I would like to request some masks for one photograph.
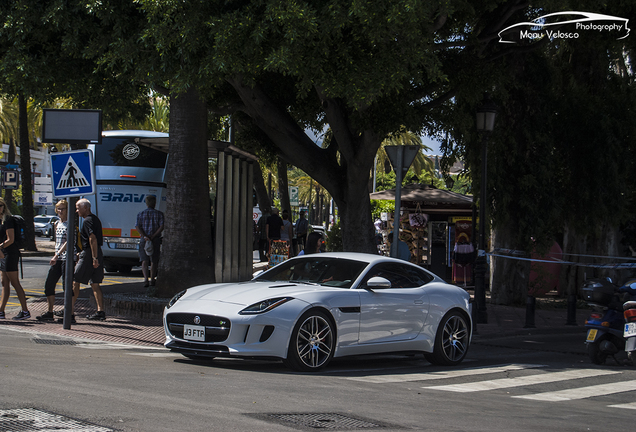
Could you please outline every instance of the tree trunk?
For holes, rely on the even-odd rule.
[[[334,199],[338,208],[342,228],[347,226],[347,230],[342,229],[342,238],[344,251],[353,251],[377,254],[377,247],[374,241],[375,232],[372,220],[367,178],[358,176],[358,177],[353,176],[348,179],[349,183],[344,192],[344,199]]]
[[[281,218],[283,210],[287,210],[291,221],[292,216],[290,203],[288,183],[287,166],[288,166],[286,162],[279,158],[277,165],[278,182],[280,198],[281,206]]]
[[[263,214],[267,213],[271,214],[271,202],[267,188],[265,185],[261,168],[260,163],[256,162],[254,165],[254,185],[256,192],[257,199],[259,208]]]
[[[520,305],[525,304],[528,288],[528,283],[530,271],[530,262],[528,261],[502,257],[491,257],[492,278],[491,289],[491,302],[495,304],[514,305]],[[515,236],[512,234],[517,232],[513,222],[503,227],[498,227],[494,230],[492,243],[494,248],[511,249],[517,249],[516,245],[510,240]]]
[[[35,240],[34,223],[33,192],[31,168],[30,151],[28,127],[27,102],[23,94],[21,92],[18,97],[19,113],[19,132],[20,158],[22,193],[22,199],[23,205],[21,214],[25,221],[25,229],[26,245],[25,250],[33,251],[37,251]]]
[[[272,141],[276,145],[286,161],[301,169],[314,179],[328,191],[338,206],[342,230],[344,251],[378,253],[374,240],[374,229],[371,216],[368,183],[370,169],[372,168],[375,155],[381,144],[381,138],[371,130],[358,130],[351,122],[344,107],[336,100],[323,99],[322,104],[326,111],[326,115],[336,138],[337,146],[331,145],[326,150],[318,147],[288,113],[275,104],[261,87],[243,83],[240,77],[227,80],[234,88],[245,105],[243,110]],[[312,223],[317,215],[310,210]]]
[[[161,297],[169,297],[183,289],[197,285],[214,281],[214,270],[210,220],[211,220],[211,208],[209,194],[207,143],[207,109],[197,90],[191,89],[184,93],[171,96],[170,115],[169,159],[167,173],[167,209],[161,257],[157,282],[157,295]]]
[[[574,262],[583,262],[587,260],[579,255],[587,254],[588,246],[588,236],[578,234],[574,228],[566,224],[564,228],[563,255],[564,260]],[[586,278],[593,278],[593,269],[587,269],[583,266],[571,265],[565,265],[561,272],[560,284],[560,290],[568,295],[578,295],[579,290]]]

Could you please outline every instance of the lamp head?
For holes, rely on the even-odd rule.
[[[486,94],[483,101],[481,106],[477,109],[476,118],[476,122],[477,130],[482,131],[486,131],[491,132],[494,128],[494,124],[497,112],[497,107],[487,94]]]

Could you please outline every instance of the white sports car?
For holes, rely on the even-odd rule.
[[[375,255],[356,253],[322,253],[291,258],[247,282],[202,285],[184,290],[173,297],[165,309],[163,317],[167,348],[191,358],[237,357],[267,359],[282,359],[287,366],[299,371],[316,371],[326,366],[333,357],[394,352],[422,352],[430,363],[445,365],[458,365],[466,356],[472,334],[470,294],[459,287],[447,284],[432,273],[405,261]]]

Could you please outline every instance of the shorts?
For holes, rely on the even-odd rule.
[[[152,264],[153,263],[158,263],[160,256],[160,250],[162,241],[162,237],[156,237],[151,240],[153,245],[153,252],[151,258],[146,254],[144,246],[146,242],[144,238],[141,238],[139,246],[139,256],[141,262],[150,260]]]
[[[16,252],[10,252],[5,249],[5,255],[4,262],[5,260],[4,268],[2,268],[2,271],[11,272],[18,272],[18,266],[20,258],[20,254],[19,250]]]
[[[95,269],[92,264],[92,256],[90,250],[85,250],[80,253],[80,257],[75,267],[73,280],[82,284],[96,283],[98,284],[102,282],[104,277],[103,256],[101,248],[99,248],[98,255],[99,266]]]

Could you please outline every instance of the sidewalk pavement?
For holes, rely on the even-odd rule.
[[[590,311],[585,309],[577,309],[576,314],[576,325],[566,325],[567,311],[564,300],[549,300],[543,301],[539,299],[535,311],[535,328],[526,328],[526,308],[487,304],[488,323],[476,325],[472,343],[493,344],[521,348],[529,346],[520,343],[531,337],[545,336],[553,339],[554,343],[550,350],[581,354],[585,354],[585,332],[584,323]],[[45,297],[30,298],[28,302],[32,318],[24,321],[15,321],[11,319],[19,309],[7,310],[7,319],[0,321],[0,328],[10,328],[15,330],[57,336],[154,347],[161,347],[165,339],[161,318],[142,318],[109,314],[106,321],[89,321],[84,317],[95,310],[93,296],[89,288],[82,291],[76,303],[76,324],[72,324],[70,330],[65,330],[61,323],[36,321],[35,317],[48,310]],[[61,293],[56,297],[55,310],[62,309],[64,301]],[[265,263],[254,262],[254,271],[261,270]],[[44,247],[36,254],[46,254],[48,247]],[[118,287],[119,291],[127,289],[124,284]],[[33,252],[25,252],[25,256],[32,256]],[[104,287],[105,294],[109,291],[109,287]]]

